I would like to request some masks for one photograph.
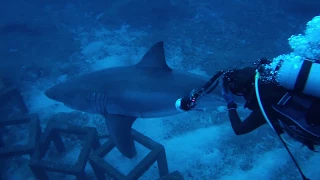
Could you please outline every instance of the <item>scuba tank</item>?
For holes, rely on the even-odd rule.
[[[297,162],[293,156],[287,145],[289,143],[275,129],[275,124],[269,118],[265,112],[259,93],[259,79],[261,79],[263,83],[274,83],[283,87],[289,91],[280,99],[278,103],[273,105],[272,107],[278,116],[278,122],[285,132],[289,134],[289,136],[305,145],[311,150],[317,152],[314,147],[316,145],[320,145],[320,119],[314,116],[318,114],[317,110],[320,108],[320,85],[319,87],[320,80],[319,76],[320,70],[320,66],[319,61],[316,60],[306,59],[302,62],[290,65],[289,62],[279,61],[274,71],[270,72],[267,66],[272,62],[265,59],[261,59],[255,64],[257,68],[255,79],[255,92],[258,102],[260,108],[264,117],[271,128],[275,131],[297,167],[303,179],[304,180],[308,180],[301,170]],[[263,76],[259,77],[261,73]]]

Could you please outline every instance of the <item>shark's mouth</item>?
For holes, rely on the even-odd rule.
[[[64,105],[65,106],[71,109],[79,110],[79,108],[75,108],[74,106],[69,105],[65,103],[63,103]],[[81,110],[80,109],[80,111],[81,111]]]
[[[69,105],[65,103],[63,103],[65,106],[69,108],[74,108]]]

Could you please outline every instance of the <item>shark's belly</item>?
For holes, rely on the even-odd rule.
[[[106,109],[108,114],[118,114],[137,117],[142,118],[149,118],[169,116],[174,115],[180,113],[175,107],[176,100],[180,98],[179,93],[149,92],[137,92],[129,91],[124,94],[119,98],[108,102]]]

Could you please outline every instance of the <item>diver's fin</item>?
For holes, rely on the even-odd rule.
[[[171,69],[167,64],[165,58],[163,41],[160,41],[153,45],[148,51],[142,58],[138,64],[135,66],[142,67],[159,68],[171,71]]]
[[[131,128],[133,123],[136,119],[136,117],[127,116],[119,115],[111,115],[107,114],[106,116],[105,114],[105,120],[109,134],[110,138],[114,143],[119,151],[125,156],[129,158],[133,158],[136,154],[136,150],[133,137],[132,138],[131,132]]]

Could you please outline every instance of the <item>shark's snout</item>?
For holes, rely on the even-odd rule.
[[[53,100],[57,100],[57,96],[55,94],[55,90],[54,92],[53,88],[51,88],[47,90],[43,93],[48,97],[48,98]]]
[[[57,102],[62,103],[68,107],[78,110],[87,111],[88,107],[89,106],[86,100],[86,96],[82,95],[87,93],[84,92],[83,94],[83,91],[76,92],[74,88],[71,85],[71,87],[66,84],[58,84],[48,89],[44,92],[45,96],[46,96],[50,99]]]

